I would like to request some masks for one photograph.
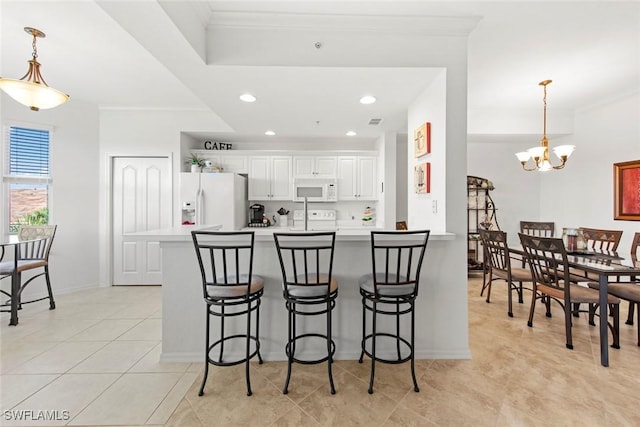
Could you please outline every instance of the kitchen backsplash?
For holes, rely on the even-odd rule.
[[[361,226],[365,210],[368,207],[377,208],[377,202],[355,202],[343,201],[334,203],[308,203],[308,209],[335,209],[337,215],[336,219],[338,226]],[[249,205],[255,203],[259,203],[265,206],[265,213],[270,219],[275,215],[276,221],[278,218],[277,211],[281,208],[290,211],[289,216],[289,221],[292,221],[294,210],[303,210],[303,203],[299,203],[287,201],[253,201],[249,200]],[[382,224],[376,224],[378,227]]]

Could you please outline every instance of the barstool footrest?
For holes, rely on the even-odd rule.
[[[307,360],[299,359],[294,356],[291,360],[296,363],[309,365],[322,363],[327,361],[331,358],[332,360],[335,353],[336,347],[334,340],[331,340],[331,353],[323,358],[311,360]],[[322,334],[316,333],[305,333],[297,336],[285,345],[285,353],[288,359],[290,356],[290,351],[291,345],[300,339],[313,337],[322,339],[326,341],[328,336]]]
[[[379,332],[375,334],[376,338],[384,336],[385,337],[391,338],[394,340],[398,340],[404,344],[404,348],[409,350],[409,354],[405,357],[398,358],[394,359],[387,359],[376,355],[375,360],[383,363],[392,364],[399,364],[404,363],[411,360],[413,355],[413,349],[409,341],[404,338],[394,335],[390,333],[385,333]],[[368,351],[365,345],[367,341],[373,338],[374,334],[370,334],[365,336],[364,340],[362,342],[362,352],[370,358],[374,359],[372,352]]]
[[[228,336],[223,339],[218,340],[209,346],[207,356],[207,361],[211,364],[217,366],[234,366],[239,364],[244,363],[248,360],[250,360],[259,354],[260,347],[260,343],[257,337],[253,336],[248,337],[255,343],[256,347],[252,353],[250,353],[248,359],[245,357],[241,359],[233,361],[225,362],[220,362],[215,360],[211,357],[211,353],[214,348],[226,341],[233,339],[240,339],[246,340],[248,335],[240,334],[234,335]]]

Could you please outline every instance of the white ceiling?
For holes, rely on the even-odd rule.
[[[412,65],[416,53],[399,46],[391,53],[367,40],[399,40],[439,33],[460,34],[472,28],[469,38],[468,111],[491,110],[501,115],[516,110],[541,111],[541,91],[537,83],[549,77],[555,81],[549,88],[549,109],[576,111],[640,89],[640,2],[546,2],[502,1],[498,2],[362,1],[256,1],[109,1],[0,1],[2,46],[1,76],[19,78],[25,73],[31,52],[31,39],[21,28],[32,25],[48,35],[37,43],[43,75],[50,85],[70,94],[73,100],[97,104],[102,108],[211,109],[229,126],[227,140],[261,139],[265,130],[274,129],[280,138],[303,141],[321,138],[343,138],[346,130],[356,130],[360,139],[372,140],[384,131],[406,132],[406,108],[440,70]],[[359,96],[373,93],[380,101],[366,107],[358,103]],[[237,97],[245,91],[257,95],[257,103],[241,103]],[[376,128],[367,124],[372,117],[384,119]],[[323,43],[320,49],[314,48],[314,40]]]

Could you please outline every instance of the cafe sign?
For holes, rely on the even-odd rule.
[[[232,148],[232,144],[230,143],[218,142],[212,141],[206,140],[208,141],[204,141],[204,149],[207,150],[231,150]]]

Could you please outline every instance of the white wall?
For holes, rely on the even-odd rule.
[[[498,212],[498,220],[502,229],[511,234],[508,239],[517,241],[517,237],[511,237],[519,230],[519,220],[555,221],[557,234],[561,234],[562,227],[587,227],[609,229],[620,229],[624,231],[619,248],[623,253],[629,250],[633,233],[640,230],[640,223],[633,221],[613,221],[613,163],[640,159],[640,95],[636,92],[625,97],[613,100],[605,104],[576,112],[573,125],[574,133],[569,136],[550,140],[550,145],[573,144],[577,147],[564,169],[544,173],[523,171],[514,153],[539,143],[539,137],[529,143],[473,143],[468,145],[468,174],[481,176],[493,181],[496,188],[492,193]]]
[[[447,132],[446,128],[447,120],[446,110],[447,100],[447,89],[446,72],[444,69],[409,107],[408,112],[407,173],[408,189],[408,222],[409,228],[429,228],[433,230],[446,231],[447,227],[446,216],[446,196],[447,186],[446,179],[447,155],[446,151],[447,143]],[[431,153],[415,159],[414,151],[413,130],[426,122],[431,122]],[[414,166],[425,162],[431,163],[430,186],[430,193],[424,194],[416,194],[413,187]],[[437,212],[433,212],[433,202],[437,203]]]
[[[58,225],[57,231],[50,256],[50,273],[54,295],[70,292],[78,289],[98,286],[98,249],[100,244],[96,225],[101,214],[98,208],[98,174],[96,168],[98,160],[98,111],[96,107],[78,101],[70,102],[54,109],[35,112],[17,103],[2,93],[2,123],[17,121],[27,124],[50,126],[54,129],[52,144],[50,148],[52,181],[53,186],[50,202],[50,223]],[[46,293],[44,282],[40,283],[33,282],[25,291],[25,295],[38,295]]]
[[[407,166],[408,162],[407,158],[408,154],[408,136],[405,134],[397,134],[396,137],[396,199],[396,221],[407,221],[408,215],[408,193],[409,191],[405,177],[408,177]]]
[[[111,231],[110,227],[111,217],[110,194],[110,156],[172,156],[174,196],[179,192],[178,174],[184,160],[181,156],[181,132],[185,130],[196,132],[217,132],[227,130],[226,126],[216,114],[203,110],[183,111],[165,110],[106,110],[100,111],[99,136],[100,140],[99,159],[99,203],[101,215],[99,220],[100,258],[100,285],[105,286],[111,285],[111,272],[109,268],[111,261]],[[174,204],[177,218],[179,208],[177,202]]]

